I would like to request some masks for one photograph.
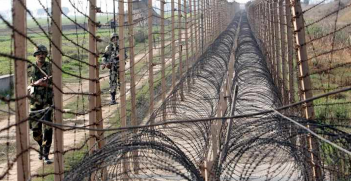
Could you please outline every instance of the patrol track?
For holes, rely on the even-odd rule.
[[[288,122],[282,124],[282,120],[274,114],[266,114],[248,118],[234,119],[231,129],[228,144],[228,148],[221,160],[217,160],[217,166],[213,171],[220,180],[252,180],[256,179],[261,180],[298,180],[302,178],[302,173],[303,167],[298,163],[303,163],[296,154],[298,154],[291,146],[289,130],[287,126]],[[264,59],[252,34],[252,33],[245,14],[242,19],[238,41],[238,46],[235,53],[235,64],[234,69],[235,73],[234,77],[233,84],[237,86],[238,90],[234,115],[238,115],[256,113],[266,110],[275,109],[281,106],[280,96],[271,76]]]
[[[209,135],[211,122],[195,123],[185,123],[149,128],[120,131],[106,138],[107,142],[106,146],[92,155],[85,158],[79,166],[66,175],[65,180],[83,180],[89,177],[91,173],[107,169],[107,178],[112,180],[118,180],[124,177],[131,179],[170,180],[203,180],[199,166],[204,161],[209,145]],[[218,99],[214,96],[218,95],[228,68],[228,65],[234,42],[240,16],[238,14],[234,20],[228,27],[213,43],[192,67],[188,74],[181,79],[174,90],[159,109],[150,117],[149,123],[156,122],[160,122],[165,110],[167,113],[167,121],[183,119],[206,118],[214,116]],[[135,168],[138,172],[123,169],[123,163],[138,163],[139,168]],[[188,80],[195,81],[195,84],[191,84],[190,91],[187,83]],[[134,151],[138,151],[138,155],[131,159]],[[181,100],[182,92],[181,85],[183,87],[184,101]]]

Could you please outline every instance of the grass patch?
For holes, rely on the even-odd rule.
[[[67,152],[64,156],[64,171],[67,172],[71,170],[73,168],[77,166],[85,156],[87,154],[88,148],[85,144],[82,149],[75,151]],[[32,178],[33,181],[43,181],[41,180],[50,181],[54,181],[54,175],[51,173],[54,173],[54,164],[49,164],[51,165],[45,165],[45,167],[42,167],[37,170],[37,173],[40,175],[48,175],[44,177],[42,177]]]
[[[350,119],[351,106],[348,104],[344,104],[345,101],[346,103],[346,95],[342,94],[337,94],[328,99],[326,98],[322,98],[314,101],[315,109],[316,120],[326,124],[334,124],[349,125],[349,123],[348,119]]]
[[[10,161],[14,156],[11,154],[16,152],[16,146],[14,142],[11,143],[10,144],[9,142],[7,147],[7,143],[0,143],[0,163],[5,163],[3,162],[7,161],[7,156],[9,156]],[[4,139],[8,139],[6,138],[1,138],[2,140]],[[10,140],[12,139],[14,138],[10,138]],[[7,155],[8,153],[9,155]]]

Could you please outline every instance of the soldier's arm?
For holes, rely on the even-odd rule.
[[[47,76],[38,80],[37,81],[33,83],[33,85],[38,86],[51,88],[51,90],[53,86],[52,83],[52,78],[51,80],[52,74],[52,65],[50,64],[48,64],[46,68],[47,68],[47,73],[46,71]]]
[[[106,46],[104,54],[102,59],[102,63],[105,64],[109,63],[109,60],[111,56],[112,49],[110,45],[109,45],[107,46]]]
[[[107,46],[106,46],[104,54],[102,58],[102,69],[103,69],[109,64],[109,60],[111,56],[111,46],[109,45]]]

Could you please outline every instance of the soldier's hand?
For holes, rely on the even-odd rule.
[[[47,79],[39,79],[41,80],[37,80],[37,81],[33,83],[33,86],[38,86],[47,87],[48,86]]]
[[[102,70],[104,70],[106,66],[104,63],[102,66]]]
[[[41,84],[42,79],[38,80],[31,84],[34,86],[39,86],[40,82]]]
[[[109,63],[105,66],[109,69],[111,69],[111,63]]]

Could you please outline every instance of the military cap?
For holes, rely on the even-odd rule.
[[[35,57],[38,53],[42,52],[48,54],[48,52],[47,48],[43,45],[39,44],[39,45],[35,47],[34,53],[33,56]]]

